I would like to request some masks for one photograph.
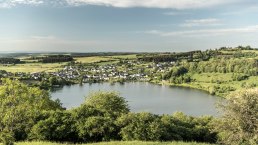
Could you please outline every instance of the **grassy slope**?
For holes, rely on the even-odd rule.
[[[209,88],[215,86],[225,87],[229,87],[229,86],[234,88],[237,90],[238,90],[245,89],[241,87],[241,84],[245,82],[249,84],[253,83],[257,85],[255,86],[258,86],[258,76],[252,76],[247,79],[248,80],[238,81],[233,81],[231,77],[232,75],[232,73],[206,73],[196,74],[198,73],[190,75],[193,77],[191,78],[195,80],[196,81],[189,83],[185,83],[177,85],[175,86],[180,86],[193,88],[202,90],[207,91],[209,91]],[[225,96],[229,93],[220,93],[216,95],[223,96]],[[222,82],[220,84],[216,83],[216,81]],[[174,85],[172,84],[166,83],[169,85]]]
[[[96,143],[82,144],[85,145],[208,145],[210,144],[201,143],[189,142],[191,143],[181,142],[148,142],[134,141],[126,142],[122,141],[118,141],[116,142],[106,142]],[[64,144],[59,143],[43,142],[18,142],[20,143],[15,143],[15,145],[71,145],[68,143],[62,143]]]

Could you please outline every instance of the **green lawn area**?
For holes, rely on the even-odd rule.
[[[211,145],[209,144],[202,143],[188,142],[190,143],[182,142],[150,142],[134,141],[127,141],[129,142],[125,141],[118,141],[116,142],[105,142],[97,143],[81,144],[77,144],[80,145]],[[43,142],[17,142],[19,143],[15,143],[15,145],[73,145],[70,143],[59,143]]]
[[[214,87],[218,87],[218,86],[223,89],[224,88],[228,88],[230,87],[236,89],[234,90],[239,90],[246,89],[246,88],[241,86],[244,84],[248,84],[246,85],[255,84],[257,88],[258,86],[258,76],[250,76],[247,80],[237,81],[233,81],[231,77],[232,75],[232,73],[203,73],[199,74],[195,73],[197,74],[190,74],[192,78],[195,81],[189,82],[191,83],[176,84],[172,84],[167,81],[160,82],[161,84],[175,86],[187,87],[196,89],[203,90],[209,92],[210,92],[210,89]],[[217,89],[216,94],[217,96],[226,97],[232,91],[224,92],[219,92]]]
[[[225,73],[227,74],[221,73],[204,73],[198,74],[196,73],[192,75],[192,78],[199,82],[204,82],[209,83],[213,80],[214,81],[220,81],[227,82],[231,80],[232,80],[232,73]]]
[[[0,70],[5,70],[9,72],[27,72],[25,73],[31,72],[29,73],[38,72],[44,72],[42,71],[50,72],[54,72],[60,69],[62,69],[61,65],[67,64],[65,63],[44,63],[46,64],[42,63],[26,63],[24,64],[8,65],[0,65]]]
[[[232,87],[238,90],[245,89],[241,87],[243,83],[252,84],[256,84],[257,87],[258,85],[258,76],[250,76],[247,80],[237,81],[233,81],[232,78],[232,73],[204,73],[200,74],[192,74],[192,79],[196,80],[195,81],[188,84],[182,84],[181,86],[189,87],[194,88],[205,90],[207,90],[208,91],[210,87],[216,86],[225,87]],[[219,94],[223,96],[227,95],[227,93],[226,93]]]

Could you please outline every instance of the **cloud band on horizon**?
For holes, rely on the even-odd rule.
[[[218,5],[227,4],[235,2],[237,2],[240,0],[226,0],[228,1],[222,0],[208,0],[210,1],[204,0],[179,0],[181,1],[175,0],[57,0],[53,1],[45,0],[3,0],[0,4],[0,8],[8,8],[15,7],[21,5],[39,6],[40,5],[50,5],[71,6],[75,7],[78,6],[90,5],[107,6],[121,8],[141,7],[148,8],[162,8],[181,9],[202,8]]]

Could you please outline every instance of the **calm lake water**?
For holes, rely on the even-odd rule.
[[[99,91],[117,91],[127,100],[130,107],[131,111],[136,112],[140,112],[144,111],[153,113],[158,114],[171,114],[177,111],[181,111],[188,115],[198,116],[203,115],[218,115],[216,107],[216,103],[221,99],[215,96],[210,95],[202,91],[188,88],[177,87],[173,87],[157,85],[149,83],[135,82],[131,83],[127,83],[121,84],[117,83],[113,85],[109,83],[105,83],[85,84],[82,86],[78,85],[66,86],[61,89],[52,92],[52,99],[60,99],[63,104],[63,106],[69,109],[75,107],[80,106],[80,104],[84,102],[85,98],[90,92]]]

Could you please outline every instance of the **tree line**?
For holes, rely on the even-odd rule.
[[[43,58],[39,59],[39,62],[46,63],[52,63],[65,62],[69,62],[74,60],[72,56],[68,55],[49,55],[51,56],[41,57]]]
[[[258,60],[254,59],[237,59],[231,58],[229,59],[223,58],[219,59],[215,59],[208,61],[194,62],[190,62],[182,63],[183,66],[191,72],[202,73],[243,73],[249,75],[254,76],[258,75]]]
[[[239,46],[235,48],[222,47],[218,49],[213,49],[215,50],[209,49],[210,50],[200,51],[201,50],[196,51],[173,53],[152,53],[138,54],[136,55],[138,60],[140,61],[153,62],[163,62],[180,61],[185,60],[189,62],[194,62],[207,61],[211,59],[212,58],[219,58],[217,59],[224,58],[240,58],[244,57],[249,58],[253,58],[258,56],[258,54],[251,52],[245,52],[241,50],[258,50],[258,49],[252,48],[250,46],[242,47],[244,46]]]
[[[12,58],[0,58],[0,64],[16,64],[21,63],[20,59]]]

